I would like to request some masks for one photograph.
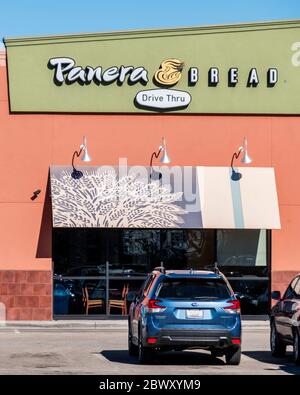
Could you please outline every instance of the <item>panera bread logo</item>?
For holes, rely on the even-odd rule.
[[[54,69],[54,75],[53,80],[55,84],[60,86],[64,84],[70,85],[76,83],[76,82],[82,85],[88,85],[93,82],[98,85],[105,85],[115,83],[122,85],[125,81],[127,79],[128,84],[133,84],[140,83],[144,85],[148,83],[148,71],[142,66],[137,67],[129,66],[119,66],[121,67],[113,66],[105,69],[101,66],[94,67],[90,66],[83,67],[81,66],[76,66],[75,60],[71,58],[63,57],[61,58],[51,58],[48,63],[48,69]]]
[[[154,78],[157,83],[164,85],[170,85],[168,86],[174,85],[179,81],[182,75],[182,71],[184,63],[177,59],[168,59],[164,61],[160,64],[160,69],[155,73]]]
[[[57,86],[66,85],[71,85],[77,83],[81,85],[88,85],[92,83],[104,86],[115,83],[121,87],[126,81],[129,86],[139,84],[146,86],[149,82],[148,71],[144,66],[121,65],[104,68],[101,66],[93,67],[88,65],[84,67],[76,65],[75,59],[67,57],[58,57],[49,59],[48,66],[49,70],[54,70],[53,81]],[[169,89],[182,79],[184,66],[184,62],[175,58],[170,58],[162,61],[159,68],[153,75],[153,83],[161,88],[159,89],[154,89],[139,91],[134,98],[135,107],[151,110],[166,111],[174,109],[185,109],[190,103],[192,98],[190,93],[181,90]],[[209,87],[217,87],[223,81],[225,74],[227,79],[227,87],[233,88],[239,85],[255,88],[262,83],[269,87],[274,87],[278,81],[278,70],[272,67],[259,72],[255,67],[249,68],[247,80],[241,81],[239,78],[239,71],[238,67],[231,67],[221,73],[218,67],[210,67],[207,71],[200,74],[208,77],[206,82]],[[187,86],[192,87],[197,85],[199,81],[201,82],[199,67],[190,67],[187,71]]]

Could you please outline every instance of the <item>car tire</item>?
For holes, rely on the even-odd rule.
[[[138,360],[140,364],[149,364],[153,361],[154,355],[154,350],[151,348],[145,347],[143,344],[143,342],[141,336],[139,337],[138,356]]]
[[[285,356],[286,352],[286,345],[280,338],[276,329],[275,322],[273,321],[271,325],[270,341],[271,351],[272,355],[275,357],[281,357]]]
[[[138,346],[135,345],[132,341],[132,336],[130,327],[129,325],[128,332],[128,352],[129,356],[137,356],[138,354]]]
[[[241,360],[241,347],[239,346],[237,347],[230,347],[227,351],[225,355],[226,364],[229,365],[239,365]]]
[[[296,365],[300,365],[300,337],[298,331],[295,329],[293,333],[294,334],[293,339],[293,358],[294,362]]]

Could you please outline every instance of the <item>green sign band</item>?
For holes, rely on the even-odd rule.
[[[12,112],[51,112],[132,113],[153,112],[206,113],[259,114],[300,114],[299,94],[300,82],[300,21],[279,22],[169,30],[115,33],[10,39],[4,40],[7,48],[10,108]]]

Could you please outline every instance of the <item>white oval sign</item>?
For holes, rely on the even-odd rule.
[[[188,106],[191,101],[191,96],[188,92],[170,89],[154,89],[150,90],[146,90],[138,92],[135,98],[137,104],[142,107],[157,109],[169,109],[184,108]]]

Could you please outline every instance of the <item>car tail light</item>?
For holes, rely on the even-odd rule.
[[[239,338],[234,338],[232,339],[231,340],[232,344],[238,345],[241,344],[241,339]]]
[[[222,308],[225,310],[225,312],[233,314],[238,313],[240,313],[240,304],[239,300],[229,300],[226,302],[230,304],[229,305]]]
[[[158,313],[163,311],[167,308],[164,306],[158,305],[158,303],[161,303],[161,300],[153,299],[149,299],[146,309],[147,312],[150,313]]]
[[[159,339],[152,337],[148,338],[147,339],[147,343],[149,344],[153,344],[157,343],[157,340]]]

